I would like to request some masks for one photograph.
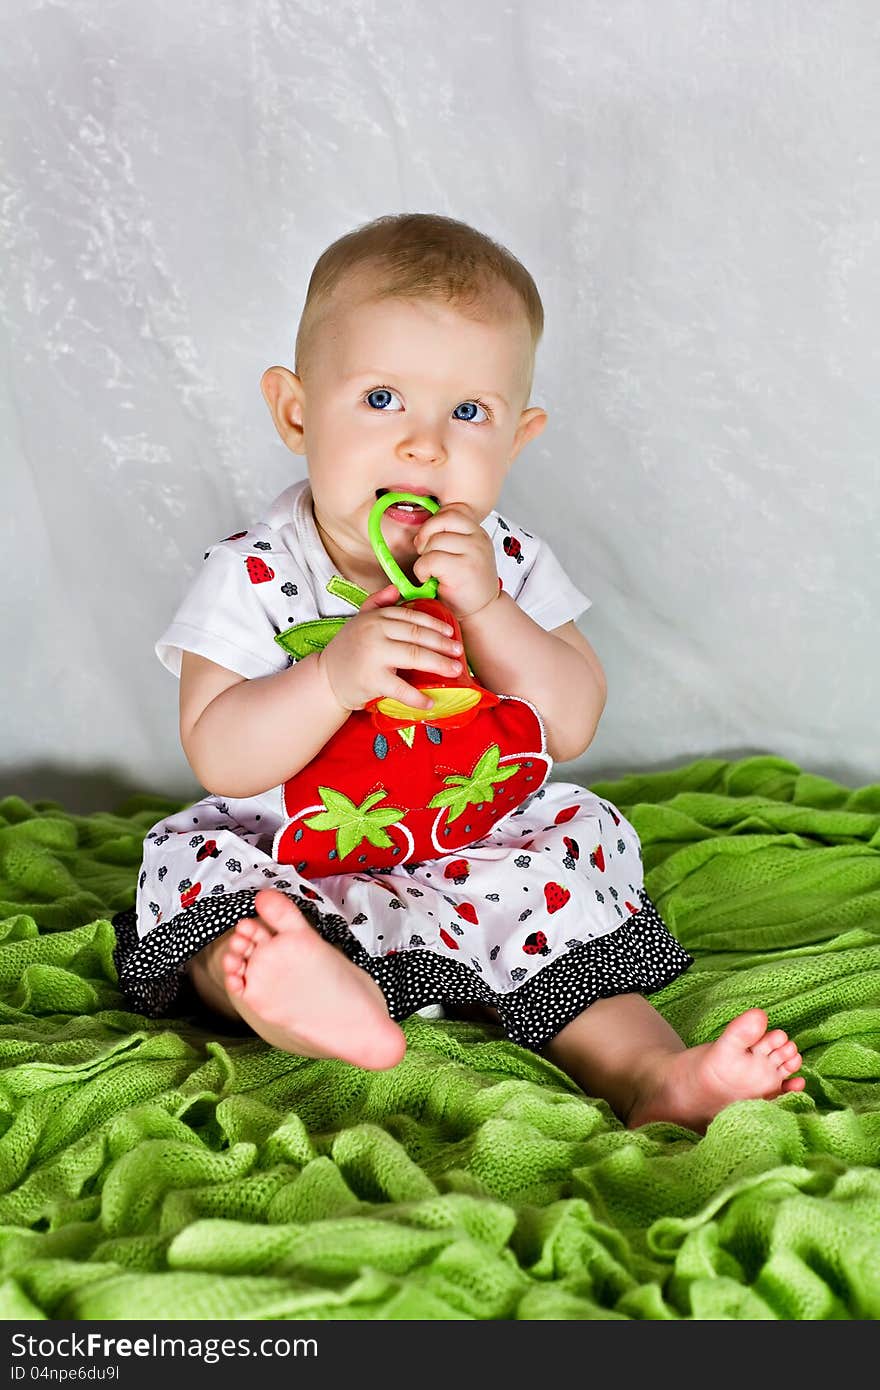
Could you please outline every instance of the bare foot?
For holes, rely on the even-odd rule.
[[[235,1008],[254,1031],[273,1046],[302,1056],[337,1058],[372,1071],[395,1067],[407,1050],[403,1031],[390,1019],[384,997],[374,980],[321,937],[291,900],[277,890],[265,889],[256,894],[255,903],[260,918],[243,918],[230,933],[222,964],[226,989]]]
[[[796,1045],[781,1028],[768,1031],[768,1017],[762,1009],[753,1007],[732,1020],[717,1040],[663,1056],[626,1118],[627,1128],[634,1128],[654,1120],[669,1120],[702,1132],[715,1115],[733,1101],[754,1098],[771,1099],[785,1092],[804,1090],[804,1078],[791,1076],[803,1063]]]

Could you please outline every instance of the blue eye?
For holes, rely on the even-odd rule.
[[[463,415],[457,413],[462,410],[482,410],[485,419],[488,419],[488,415],[484,408],[477,402],[469,401],[459,405],[453,413],[454,418],[468,422],[474,422],[475,418],[473,414]],[[482,421],[477,421],[477,423],[482,423]]]
[[[490,418],[488,413],[482,405],[474,401],[466,401],[456,407],[452,417],[458,420],[469,423],[482,423]],[[395,393],[388,388],[373,388],[366,395],[364,399],[370,408],[380,411],[387,411],[391,401],[395,399],[399,400]],[[474,414],[478,411],[482,411],[483,419],[476,419]],[[462,411],[471,412],[467,414],[458,414]],[[392,413],[398,413],[395,409]]]
[[[368,393],[365,400],[373,407],[379,410],[384,410],[392,398],[395,398],[394,393],[385,388],[375,388]]]

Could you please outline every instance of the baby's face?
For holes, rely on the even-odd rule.
[[[338,564],[344,556],[350,570],[376,574],[378,587],[385,583],[368,541],[368,518],[381,490],[406,491],[435,497],[440,504],[466,503],[481,522],[496,505],[505,476],[518,450],[547,420],[542,410],[525,411],[531,343],[525,313],[477,322],[441,301],[385,299],[339,306],[320,327],[312,361],[302,383],[302,429],[316,519],[329,551]],[[408,571],[416,555],[413,540],[419,527],[386,517],[382,521],[383,534],[398,563]]]

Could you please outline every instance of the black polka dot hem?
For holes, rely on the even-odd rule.
[[[391,1018],[398,1022],[431,1003],[455,1005],[477,1002],[496,1009],[506,1035],[514,1042],[537,1051],[597,999],[628,993],[653,994],[684,972],[694,961],[668,930],[645,890],[639,892],[642,907],[612,932],[586,942],[545,965],[515,990],[497,994],[470,967],[427,950],[399,951],[384,957],[370,957],[339,915],[319,912],[314,903],[291,892],[287,894],[324,938],[377,981],[384,994]],[[196,997],[183,970],[186,961],[244,917],[256,917],[254,889],[196,903],[163,927],[138,940],[133,908],[113,917],[118,942],[113,955],[121,988],[131,1008],[155,1018]]]

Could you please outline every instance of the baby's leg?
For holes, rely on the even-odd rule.
[[[630,1129],[654,1120],[670,1120],[701,1132],[718,1112],[736,1099],[769,1098],[804,1088],[804,1079],[791,1076],[802,1064],[796,1045],[782,1030],[768,1031],[768,1016],[758,1007],[748,1010],[730,1022],[715,1042],[689,1047],[641,994],[625,994],[596,1001],[562,1030],[544,1050],[547,1057],[567,1073],[590,1095],[603,1097]]]
[[[306,1057],[333,1057],[376,1071],[395,1066],[407,1048],[402,1030],[390,1019],[383,994],[373,979],[315,932],[294,903],[277,890],[263,889],[255,897],[259,918],[244,918],[229,932],[211,942],[189,964],[189,973],[199,994],[210,1007],[230,1017],[243,1019],[258,1035],[276,1047]]]

